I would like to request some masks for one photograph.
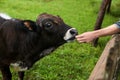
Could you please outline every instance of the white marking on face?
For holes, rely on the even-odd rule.
[[[73,36],[70,32],[70,30],[74,29],[76,28],[72,28],[71,29],[69,29],[66,33],[64,37],[64,41],[65,39],[66,41],[73,37]],[[69,41],[68,40],[68,42],[69,42]]]
[[[0,16],[5,19],[13,19],[11,17],[4,13],[0,13]]]
[[[15,63],[11,63],[11,66],[13,66],[15,71],[24,71],[28,70],[28,67],[21,67],[20,64],[24,62],[21,61],[19,61]]]

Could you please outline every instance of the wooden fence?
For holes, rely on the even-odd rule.
[[[106,11],[107,11],[108,14],[110,12],[110,8],[111,6],[112,0],[102,0],[102,1],[98,15],[94,28],[94,30],[96,30],[100,29],[105,15]],[[93,41],[93,45],[96,46],[97,46],[98,38],[94,40]]]
[[[109,42],[107,44],[97,63],[92,72],[88,80],[118,80],[118,75],[120,67],[120,34],[115,34],[117,35],[113,35]]]

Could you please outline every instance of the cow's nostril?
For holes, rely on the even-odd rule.
[[[71,29],[70,32],[72,35],[77,35],[78,34],[77,30],[73,29]]]

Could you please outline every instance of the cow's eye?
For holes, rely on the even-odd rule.
[[[46,22],[45,25],[45,27],[50,28],[53,26],[52,22]]]

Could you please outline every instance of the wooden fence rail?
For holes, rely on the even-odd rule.
[[[109,42],[107,44],[97,63],[92,72],[88,80],[118,80],[117,77],[118,77],[118,73],[120,68],[120,34],[115,34],[117,35],[113,35]]]

